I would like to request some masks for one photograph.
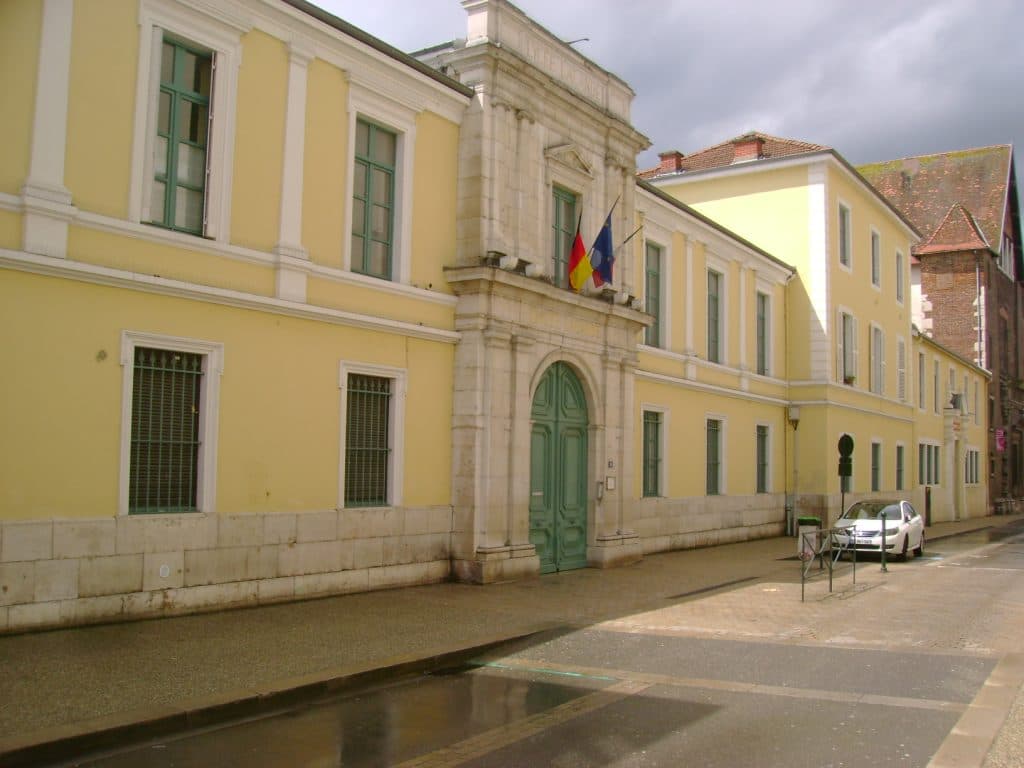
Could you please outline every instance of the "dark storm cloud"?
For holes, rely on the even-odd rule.
[[[633,122],[654,144],[640,159],[640,167],[656,164],[656,152],[674,148],[687,153],[754,129],[831,146],[856,163],[991,144],[1024,141],[1024,99],[1021,95],[1020,31],[1024,28],[1024,5],[1013,0],[863,1],[777,0],[772,3],[671,1],[520,0],[517,5],[561,39],[590,38],[575,47],[634,89]],[[457,0],[378,0],[374,3],[322,0],[323,6],[401,49],[410,50],[465,35],[465,16]]]

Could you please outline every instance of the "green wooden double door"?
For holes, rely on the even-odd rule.
[[[586,567],[587,525],[587,433],[588,421],[586,401],[581,383],[570,367],[563,363],[555,363],[545,373],[534,396],[531,413],[530,540],[536,549],[542,573]]]

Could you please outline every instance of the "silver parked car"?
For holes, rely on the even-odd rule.
[[[845,549],[854,549],[872,552],[880,552],[882,543],[882,513],[885,512],[885,545],[887,553],[899,554],[904,561],[910,549],[917,556],[922,556],[925,539],[923,520],[908,501],[895,499],[860,500],[849,507],[836,522],[835,527],[841,530],[835,534],[833,545]]]

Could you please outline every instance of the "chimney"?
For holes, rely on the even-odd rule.
[[[761,159],[763,156],[764,139],[756,134],[750,133],[740,137],[733,141],[734,149],[734,154],[733,163],[737,163],[754,160]]]
[[[660,164],[658,170],[658,174],[677,173],[683,170],[682,165],[684,154],[676,150],[667,151],[659,153]]]

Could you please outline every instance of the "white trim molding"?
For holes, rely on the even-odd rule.
[[[196,0],[186,3],[175,3],[170,0],[139,0],[139,46],[128,219],[134,223],[147,223],[152,220],[151,201],[159,89],[161,50],[164,32],[190,41],[212,52],[214,69],[210,109],[211,115],[207,160],[208,180],[206,191],[204,235],[221,243],[229,243],[229,234],[238,77],[242,52],[241,36],[250,29],[249,21],[225,13],[212,3]]]
[[[403,504],[405,412],[407,393],[407,370],[399,368],[342,360],[339,364],[340,417],[339,432],[338,509],[345,509],[345,481],[348,377],[350,373],[390,379],[394,385],[389,402],[390,411],[388,443],[390,447],[387,472],[387,507],[397,507]]]
[[[200,426],[201,444],[197,467],[197,485],[196,512],[209,514],[216,512],[216,479],[220,381],[224,368],[224,347],[222,343],[177,337],[138,331],[124,330],[122,334],[120,362],[123,370],[122,385],[121,432],[118,515],[129,515],[129,494],[132,402],[134,393],[134,359],[136,347],[150,347],[203,355],[203,377],[200,396]]]

